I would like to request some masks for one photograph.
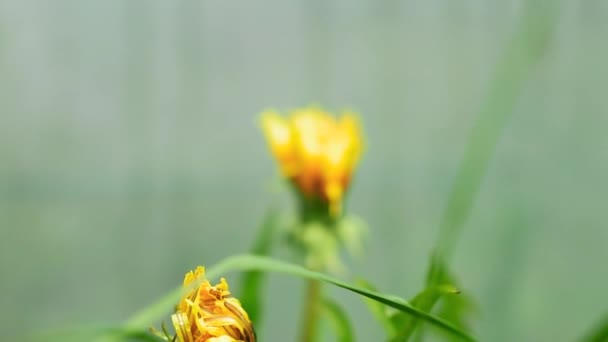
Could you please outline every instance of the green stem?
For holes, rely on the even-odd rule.
[[[306,294],[304,300],[304,308],[300,336],[300,342],[313,342],[317,334],[318,319],[320,310],[321,290],[321,283],[319,280],[311,279],[307,281]]]

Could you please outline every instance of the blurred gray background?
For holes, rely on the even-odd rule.
[[[351,263],[355,273],[369,278],[381,289],[410,298],[421,289],[442,211],[476,115],[501,52],[518,21],[523,1],[483,0],[381,1],[175,1],[153,0],[58,1],[0,0],[0,308],[2,336],[88,323],[119,323],[182,282],[183,273],[199,264],[211,265],[227,256],[247,251],[267,207],[290,197],[276,190],[277,170],[255,121],[260,111],[268,107],[285,109],[317,103],[330,109],[353,108],[361,113],[368,145],[350,194],[348,210],[366,219],[371,227],[366,259]],[[570,341],[583,334],[608,310],[608,235],[607,222],[608,124],[608,2],[600,0],[563,1],[553,42],[529,78],[497,148],[452,263],[465,292],[479,300],[474,330],[485,341]],[[269,304],[264,325],[256,327],[266,341],[294,341],[301,307],[302,287],[297,279],[272,275],[268,285]],[[359,341],[380,341],[384,335],[357,295],[331,290],[350,312]],[[228,276],[238,294],[238,273]]]

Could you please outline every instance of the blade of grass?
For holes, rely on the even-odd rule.
[[[463,293],[457,296],[446,296],[443,298],[440,310],[436,312],[437,315],[449,321],[464,330],[470,330],[471,323],[476,316],[479,317],[479,313],[478,306],[474,298],[467,293]],[[418,332],[422,331],[418,328]]]
[[[526,260],[530,257],[533,225],[530,223],[525,200],[516,195],[511,202],[506,204],[509,209],[503,211],[499,220],[497,233],[502,245],[497,246],[493,270],[487,273],[489,279],[487,283],[484,304],[488,307],[501,308],[492,312],[492,321],[502,323],[488,330],[487,336],[489,340],[521,340],[520,329],[517,329],[521,309],[517,299],[525,283],[524,276],[529,271],[530,267]]]
[[[431,312],[432,309],[437,302],[442,296],[452,294],[457,294],[461,293],[454,286],[446,284],[435,286],[426,289],[414,297],[410,302],[415,307],[426,312]],[[394,341],[408,341],[410,337],[422,321],[414,317],[407,316],[402,313],[399,313],[393,316],[392,321],[396,331],[398,331],[391,340]]]
[[[459,293],[458,296],[443,296],[440,310],[435,313],[439,316],[449,321],[453,324],[464,330],[469,330],[469,322],[474,311],[475,303],[472,297],[467,293]],[[440,275],[439,279],[439,283],[444,284],[457,284],[457,281],[453,275],[447,270],[445,265],[439,264],[432,265],[438,270]],[[417,341],[423,341],[423,337],[426,327],[420,326],[410,338],[410,340]],[[446,339],[449,341],[453,339]],[[427,312],[430,312],[430,308]]]
[[[262,316],[263,291],[262,290],[265,280],[265,276],[263,272],[257,270],[245,272],[242,277],[242,284],[241,288],[242,294],[240,298],[243,306],[247,311],[252,322],[260,324]],[[278,216],[276,211],[272,209],[267,212],[250,254],[264,256],[269,255],[271,251]]]
[[[471,212],[478,191],[502,131],[512,113],[524,85],[528,79],[532,69],[540,60],[547,49],[555,23],[558,1],[550,0],[527,1],[521,20],[494,72],[493,79],[490,83],[488,93],[481,107],[464,153],[464,157],[459,169],[440,224],[440,231],[433,257],[442,260],[449,259],[462,229]],[[434,269],[429,276],[429,284],[437,284],[438,273]]]
[[[354,337],[352,331],[352,327],[349,320],[347,315],[338,303],[326,297],[323,302],[323,312],[329,319],[332,324],[336,333],[336,341],[341,342],[350,342],[354,341]]]
[[[445,320],[424,312],[414,307],[399,297],[380,293],[355,286],[321,273],[311,271],[302,267],[265,257],[249,255],[230,256],[208,270],[206,278],[213,279],[232,271],[258,270],[268,272],[280,273],[308,279],[313,279],[325,282],[375,300],[400,311],[408,313],[427,322],[456,337],[469,341],[476,341],[473,337]],[[127,323],[127,328],[143,328],[149,326],[157,319],[170,311],[183,293],[183,289],[179,288],[160,299],[160,300],[131,318]]]
[[[387,336],[394,336],[397,332],[392,322],[388,312],[386,306],[379,302],[366,297],[362,298],[367,305],[369,310],[376,319],[382,326],[386,332]],[[359,279],[354,283],[360,287],[366,289],[370,291],[377,292],[376,288],[372,284],[367,281],[363,279]]]

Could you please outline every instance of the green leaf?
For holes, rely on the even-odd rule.
[[[466,329],[469,316],[474,310],[475,306],[473,298],[469,295],[465,293],[457,296],[444,296],[440,310],[437,314],[438,316],[451,322],[462,329]],[[440,259],[433,259],[430,274],[434,269],[436,278],[434,279],[426,279],[429,281],[433,281],[448,284],[457,284],[455,277],[447,269],[446,265]],[[422,332],[419,328],[418,334],[421,338]],[[432,287],[437,285],[426,285]]]
[[[457,296],[448,296],[444,297],[440,310],[437,313],[437,315],[451,322],[462,329],[467,328],[470,324],[472,314],[478,313],[478,306],[473,297],[465,293],[462,294]]]
[[[453,283],[453,278],[449,271],[448,271],[445,259],[440,258],[437,254],[431,256],[430,266],[427,273],[426,284],[427,288],[431,288],[439,284],[446,283]]]
[[[337,223],[336,228],[336,233],[340,242],[344,245],[347,251],[352,257],[359,258],[363,256],[364,246],[364,240],[368,233],[367,223],[359,217],[352,215],[342,217]]]
[[[247,311],[252,322],[260,324],[262,318],[263,300],[264,296],[262,291],[265,280],[265,274],[258,270],[253,270],[244,273],[242,277],[242,293],[240,297],[242,305]],[[276,230],[278,215],[276,211],[271,209],[266,215],[258,233],[256,240],[251,251],[251,254],[262,256],[270,255]]]
[[[413,298],[410,303],[417,308],[425,312],[430,312],[439,299],[444,295],[451,294],[458,294],[461,292],[453,286],[448,284],[443,284],[426,289]],[[390,318],[397,333],[390,339],[393,341],[407,341],[421,322],[420,319],[401,313],[397,313]]]
[[[476,341],[473,337],[447,321],[422,311],[414,307],[401,298],[372,291],[349,284],[324,274],[312,271],[299,266],[272,259],[272,258],[249,255],[230,256],[213,267],[208,269],[207,278],[214,279],[231,271],[255,270],[280,273],[302,278],[319,280],[367,297],[373,299],[386,305],[419,318],[439,328],[450,335],[469,341]],[[170,311],[173,306],[178,302],[184,290],[180,287],[166,295],[153,305],[132,317],[127,323],[127,327],[134,328],[150,326],[154,321]]]
[[[344,273],[345,267],[340,258],[339,252],[340,242],[335,232],[324,223],[317,221],[314,221],[303,224],[294,231],[293,239],[301,246],[304,253],[304,262],[307,267],[311,269],[325,269],[333,273]]]
[[[608,315],[603,318],[603,319],[597,326],[593,328],[591,332],[581,339],[580,338],[580,342],[603,342],[608,341]]]
[[[383,304],[375,300],[371,299],[367,297],[362,297],[367,306],[369,310],[376,319],[383,327],[388,337],[389,336],[394,336],[397,332],[395,326],[391,320],[391,317],[387,307]],[[370,291],[377,292],[376,288],[372,284],[367,281],[363,279],[357,279],[355,283],[360,287]]]
[[[336,341],[341,342],[350,342],[354,341],[354,337],[352,331],[352,327],[348,318],[348,317],[344,311],[339,305],[339,304],[329,298],[325,298],[323,302],[323,312],[329,319],[333,326],[336,333]]]
[[[559,1],[551,0],[527,1],[522,18],[504,51],[493,73],[493,78],[488,87],[488,93],[480,107],[475,124],[472,130],[457,174],[440,223],[440,231],[433,257],[448,261],[452,254],[459,236],[472,210],[475,199],[502,132],[515,108],[518,99],[534,67],[541,59],[548,47],[557,18],[556,14]],[[435,273],[431,273],[431,286],[439,283],[435,278]]]

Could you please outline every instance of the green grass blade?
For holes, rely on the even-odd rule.
[[[419,318],[437,327],[453,336],[470,341],[475,341],[473,337],[445,320],[424,312],[414,307],[401,298],[372,291],[349,284],[324,274],[312,271],[299,266],[272,259],[272,258],[249,255],[240,255],[227,258],[207,271],[207,278],[214,279],[233,271],[245,271],[256,270],[286,274],[302,278],[319,280],[340,287],[369,298],[373,299],[386,305]],[[127,327],[146,327],[154,323],[154,321],[170,311],[173,306],[178,302],[184,289],[178,288],[162,298],[156,303],[141,312],[128,321]]]
[[[445,295],[456,294],[461,293],[454,286],[446,284],[435,286],[426,289],[413,298],[410,302],[413,306],[425,312],[430,312],[440,298]],[[406,315],[402,313],[398,313],[391,318],[397,332],[391,341],[407,341],[412,335],[421,322],[421,320],[410,315]]]
[[[343,309],[341,308],[339,304],[329,298],[325,298],[323,302],[323,312],[332,324],[336,333],[336,341],[341,342],[353,342],[354,340],[353,330],[347,315]]]
[[[381,303],[375,300],[373,300],[367,297],[362,297],[369,310],[377,321],[381,324],[385,331],[387,336],[394,336],[397,332],[387,310],[387,307]],[[359,279],[354,283],[360,287],[370,291],[377,292],[376,288],[369,282],[363,279]]]
[[[262,316],[264,298],[262,289],[265,281],[265,276],[263,272],[256,270],[244,272],[242,279],[241,294],[240,299],[243,306],[247,311],[252,322],[256,324],[260,324]],[[266,256],[271,253],[273,240],[275,234],[278,216],[276,210],[270,210],[266,215],[260,229],[255,242],[251,251],[252,255]]]
[[[480,108],[476,123],[472,130],[467,146],[440,224],[440,231],[434,258],[449,259],[462,229],[470,214],[476,195],[495,149],[502,130],[511,115],[524,85],[528,79],[532,69],[542,57],[547,49],[556,19],[557,5],[560,1],[550,0],[527,1],[522,19],[494,72],[494,76],[489,85],[488,93]],[[437,284],[435,276],[431,275],[431,284]]]
[[[458,327],[464,330],[470,330],[471,321],[473,320],[473,316],[478,316],[479,314],[478,306],[473,297],[465,293],[457,296],[445,296],[442,300],[441,309],[436,313],[438,316],[451,322]]]

